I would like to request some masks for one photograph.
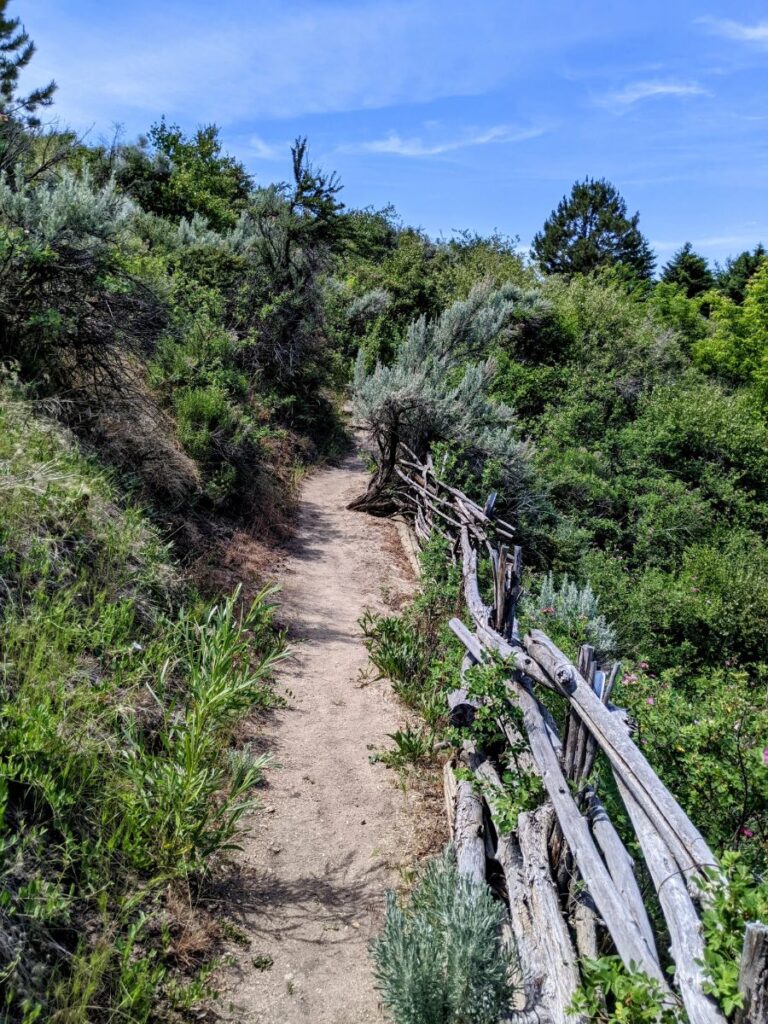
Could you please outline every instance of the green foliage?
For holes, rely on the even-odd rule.
[[[404,906],[399,906],[394,894],[389,895],[386,918],[382,934],[374,941],[372,952],[383,1000],[396,1024],[494,1024],[511,1003],[512,991],[508,983],[510,964],[501,942],[500,931],[503,911],[485,886],[478,886],[458,873],[452,852],[448,849],[442,856],[431,861]]]
[[[39,185],[0,176],[0,261],[4,269],[0,279],[0,350],[6,360],[16,360],[25,378],[37,381],[40,389],[49,392],[67,382],[71,385],[76,374],[97,386],[118,373],[129,357],[146,345],[149,336],[162,325],[162,313],[153,297],[135,284],[124,268],[123,253],[128,242],[133,206],[111,185],[95,189],[87,175],[80,180],[66,170],[57,178]]]
[[[659,322],[668,327],[680,336],[685,348],[689,350],[697,342],[705,338],[710,332],[711,326],[702,313],[704,309],[710,309],[705,296],[691,300],[678,284],[669,284],[662,281],[657,284],[648,298],[648,306],[652,308]]]
[[[745,926],[749,922],[768,920],[768,882],[763,880],[756,884],[753,874],[734,852],[725,855],[722,862],[723,876],[710,878],[703,888],[707,903],[701,917],[705,944],[704,965],[708,978],[704,989],[716,999],[726,1015],[730,1016],[736,1008],[744,1005],[738,984]]]
[[[639,214],[628,217],[625,202],[616,189],[607,180],[588,179],[575,183],[569,196],[562,199],[533,241],[532,254],[547,273],[568,275],[586,274],[606,266],[618,266],[637,278],[650,278],[655,263],[649,244],[638,229]]]
[[[716,373],[731,381],[752,383],[764,412],[768,407],[768,312],[768,259],[764,258],[746,285],[743,301],[740,305],[728,298],[711,293],[711,316],[714,326],[712,335],[700,341],[694,348],[695,359],[705,370]]]
[[[574,657],[582,644],[592,644],[599,658],[604,658],[616,651],[616,633],[599,611],[599,601],[588,582],[581,588],[566,575],[556,587],[554,574],[550,572],[542,577],[538,590],[526,598],[523,607],[523,621],[526,629],[535,628],[543,630]]]
[[[691,243],[687,242],[683,246],[663,268],[661,276],[661,281],[678,286],[688,298],[694,298],[714,287],[715,279],[707,263],[706,259],[693,251]]]
[[[143,208],[160,216],[176,220],[201,216],[215,231],[234,227],[240,214],[245,208],[252,189],[252,181],[242,164],[231,157],[222,155],[218,126],[212,125],[198,128],[193,137],[186,137],[178,125],[168,125],[164,119],[152,126],[146,141],[136,146],[124,147],[117,157],[115,171],[117,181]]]
[[[764,244],[759,243],[753,251],[745,250],[736,257],[727,259],[724,267],[718,269],[716,280],[717,288],[728,298],[737,303],[743,302],[747,284],[765,258],[767,254]]]
[[[19,174],[0,179],[0,351],[25,381],[45,396],[68,393],[61,413],[106,449],[105,455],[139,478],[153,504],[197,501],[230,511],[262,500],[267,518],[288,489],[285,449],[303,447],[299,439],[286,439],[285,428],[317,438],[317,447],[333,447],[338,437],[334,406],[322,389],[333,382],[339,367],[324,328],[323,287],[333,248],[342,246],[345,232],[336,179],[311,168],[304,139],[294,146],[294,183],[254,191],[239,165],[222,154],[215,129],[201,129],[193,141],[163,123],[153,130],[155,154],[117,145],[109,156],[91,151],[85,167],[77,166],[30,181]],[[161,178],[126,178],[131,160],[154,166]],[[174,438],[172,420],[157,407],[173,413],[178,430]],[[177,439],[190,457],[181,456]]]
[[[682,1024],[686,1019],[681,1007],[676,1007],[665,1004],[663,991],[657,981],[640,972],[626,969],[619,956],[611,955],[593,959],[585,958],[580,961],[582,982],[572,1002],[571,1012],[585,1015],[594,1024],[674,1024]]]
[[[501,833],[517,831],[518,819],[521,813],[534,810],[541,805],[547,794],[539,776],[516,765],[514,772],[506,770],[502,775],[503,791],[489,785],[483,795],[492,809],[494,823]],[[510,756],[514,759],[516,752],[511,750]]]
[[[409,766],[414,766],[427,761],[432,757],[434,744],[434,732],[421,727],[415,729],[409,726],[405,728],[387,736],[394,742],[394,747],[378,755],[374,758],[392,768],[403,768]]]
[[[413,602],[401,616],[379,616],[368,612],[360,622],[371,661],[382,677],[390,680],[396,693],[406,706],[419,713],[431,729],[444,724],[447,712],[446,693],[457,686],[462,655],[460,647],[447,626],[448,619],[459,612],[461,605],[459,568],[450,562],[445,542],[435,534],[421,554],[422,574],[420,580],[420,589]]]
[[[487,460],[497,464],[502,473],[507,501],[522,514],[531,510],[536,502],[528,487],[528,448],[517,435],[513,413],[500,402],[491,402],[488,392],[494,364],[476,360],[509,324],[518,292],[511,284],[495,291],[489,283],[475,285],[466,300],[453,303],[435,322],[423,318],[412,322],[391,366],[377,365],[372,373],[367,373],[363,353],[359,357],[355,377],[355,405],[377,446],[377,459],[381,487],[389,481],[398,447],[402,442],[422,457],[438,441],[449,444],[454,453],[460,452],[465,462],[480,469]]]
[[[638,741],[644,752],[692,817],[718,848],[740,847],[751,864],[759,866],[767,839],[765,809],[768,798],[768,767],[765,756],[768,715],[764,669],[748,671],[730,665],[713,667],[695,674],[683,667],[660,671],[654,662],[643,661],[625,673],[618,683],[615,700],[628,709],[638,725]]]
[[[246,606],[236,594],[208,607],[179,576],[157,532],[137,509],[120,501],[113,481],[93,462],[84,458],[69,437],[5,388],[0,405],[0,578],[4,597],[0,617],[0,865],[4,1019],[96,1022],[103,1019],[149,1021],[160,998],[176,1003],[197,999],[203,982],[182,983],[175,974],[167,897],[179,883],[199,885],[215,860],[236,844],[239,824],[268,760],[232,747],[232,733],[239,720],[254,706],[269,706],[274,700],[267,679],[284,643],[272,626],[268,591]]]
[[[0,173],[11,170],[27,153],[32,144],[32,135],[40,126],[39,111],[51,105],[56,88],[53,81],[24,95],[18,93],[19,77],[30,63],[37,49],[18,18],[7,18],[8,0],[0,0]]]

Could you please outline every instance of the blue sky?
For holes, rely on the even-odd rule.
[[[768,239],[768,4],[741,2],[541,0],[391,0],[219,1],[187,0],[15,0],[10,11],[22,18],[39,48],[28,81],[55,77],[60,86],[55,110],[64,122],[97,138],[121,123],[130,139],[163,115],[189,129],[213,121],[220,125],[228,149],[242,159],[261,183],[288,177],[288,145],[297,134],[308,135],[314,162],[340,173],[348,205],[395,205],[403,220],[437,235],[463,229],[519,235],[524,246],[577,177],[606,176],[619,187],[663,261],[686,240],[714,261]]]

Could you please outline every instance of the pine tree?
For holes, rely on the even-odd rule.
[[[20,72],[28,66],[36,50],[35,45],[21,24],[19,18],[8,19],[5,15],[10,0],[0,0],[0,116],[4,120],[23,120],[28,127],[39,127],[39,121],[35,114],[40,108],[50,106],[57,86],[52,80],[45,86],[34,90],[25,97],[18,96],[16,92]]]
[[[686,242],[682,248],[678,250],[664,268],[661,277],[664,282],[678,285],[683,288],[689,298],[693,298],[712,288],[716,282],[705,258],[694,252],[690,242]]]
[[[754,250],[745,250],[735,258],[727,260],[724,268],[718,270],[716,286],[729,298],[737,304],[741,304],[744,299],[748,282],[758,269],[768,253],[763,244],[759,243]]]
[[[564,197],[533,240],[532,253],[546,273],[570,276],[580,273],[589,273],[605,266],[622,266],[639,278],[650,278],[655,262],[650,246],[638,228],[639,213],[628,218],[626,203],[614,186],[603,179],[588,179],[574,184],[569,197]]]
[[[28,135],[40,127],[39,110],[52,104],[57,85],[52,81],[24,96],[17,95],[18,80],[21,72],[29,65],[35,52],[35,45],[17,18],[6,17],[9,0],[0,0],[0,171],[11,168],[25,151]]]

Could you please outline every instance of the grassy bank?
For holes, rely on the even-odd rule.
[[[0,395],[0,687],[0,796],[2,800],[0,932],[3,957],[3,1020],[68,1022],[172,1020],[196,1003],[204,991],[205,964],[215,949],[219,927],[195,909],[196,896],[233,844],[266,762],[233,742],[233,730],[246,713],[275,702],[268,677],[284,646],[273,625],[268,591],[246,606],[234,595],[211,606],[201,599],[170,558],[168,548],[141,510],[122,499],[109,475],[80,450],[75,440],[19,393],[5,387]]]

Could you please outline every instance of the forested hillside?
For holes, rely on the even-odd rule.
[[[275,703],[270,672],[285,650],[266,588],[223,586],[221,569],[235,530],[274,546],[289,534],[297,481],[308,467],[348,444],[341,409],[350,392],[374,442],[374,480],[357,507],[386,515],[397,445],[434,458],[446,479],[480,497],[494,489],[527,554],[526,614],[572,647],[589,638],[599,611],[603,649],[624,661],[616,700],[631,710],[645,753],[717,851],[740,851],[743,883],[755,901],[768,858],[768,262],[762,247],[712,268],[687,245],[655,277],[652,251],[612,185],[591,179],[575,185],[523,256],[516,239],[462,235],[437,241],[399,221],[394,210],[347,210],[338,178],[313,166],[305,139],[295,142],[291,181],[264,185],[225,151],[217,127],[180,128],[159,117],[141,140],[91,143],[44,124],[56,87],[20,92],[18,75],[33,59],[34,47],[0,0],[0,932],[2,1019],[11,1022],[181,1021],[201,1005],[226,925],[196,900],[222,872],[268,758],[235,741],[238,723],[253,709]],[[456,579],[443,577],[436,557],[425,565],[424,593],[401,617],[368,622],[373,657],[436,733],[445,726],[440,696],[454,684],[460,654],[442,625],[442,611],[455,604]]]

